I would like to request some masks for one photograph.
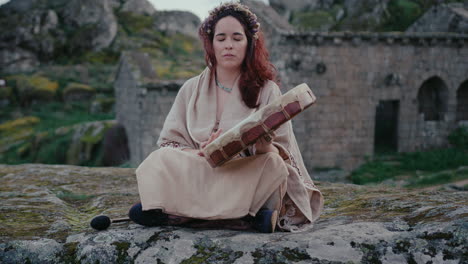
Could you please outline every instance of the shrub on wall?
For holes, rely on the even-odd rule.
[[[464,126],[461,126],[456,129],[452,131],[448,137],[450,144],[457,148],[468,150],[468,127]]]

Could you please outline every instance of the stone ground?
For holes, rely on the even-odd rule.
[[[316,183],[324,193],[326,201],[324,213],[312,230],[301,233],[287,233],[261,234],[251,231],[213,230],[176,227],[161,227],[147,228],[131,223],[114,224],[106,231],[95,231],[89,227],[89,221],[96,215],[105,214],[115,218],[125,216],[128,209],[138,198],[134,169],[118,168],[96,168],[29,164],[16,166],[0,165],[0,259],[0,263],[353,263],[468,263],[468,192],[453,190],[410,190],[381,186],[367,187],[348,184],[321,182]]]

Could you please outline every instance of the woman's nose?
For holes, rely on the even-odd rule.
[[[227,42],[226,40],[226,47],[224,48],[228,49],[232,49],[233,48],[233,44],[232,41],[228,40]]]

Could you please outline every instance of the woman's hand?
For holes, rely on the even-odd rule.
[[[200,147],[202,148],[198,149],[194,149],[186,148],[188,149],[183,149],[183,151],[195,154],[203,157],[204,155],[202,151],[205,147],[217,138],[219,137],[222,131],[220,128],[217,132],[211,134],[208,140],[201,143]]]
[[[256,154],[263,154],[268,152],[272,152],[279,153],[279,151],[272,143],[275,136],[275,135],[276,134],[272,133],[259,138],[255,144]]]
[[[222,131],[222,129],[220,129],[214,133],[212,133],[207,141],[203,142],[202,141],[201,148],[202,149],[203,149],[209,144],[217,138],[219,137]]]
[[[216,133],[212,133],[207,141],[201,143],[201,149],[199,151],[198,155],[204,157],[203,149],[209,144],[212,142],[221,135],[222,131],[222,129],[220,129],[215,132]]]

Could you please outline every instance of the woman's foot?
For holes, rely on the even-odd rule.
[[[167,225],[168,223],[168,215],[162,212],[162,210],[158,209],[151,210],[145,211],[142,210],[142,204],[140,203],[136,203],[138,204],[133,205],[129,211],[128,215],[131,220],[138,224],[146,226],[158,226]]]
[[[275,230],[277,222],[278,216],[278,210],[260,209],[255,216],[254,221],[254,228],[258,231],[262,233],[273,233]]]

